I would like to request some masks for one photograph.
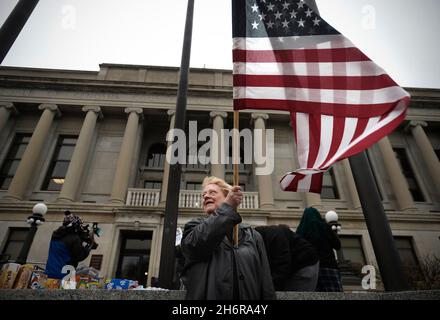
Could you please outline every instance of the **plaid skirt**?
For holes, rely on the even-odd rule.
[[[340,273],[338,269],[326,268],[320,268],[319,272],[318,281],[316,289],[316,291],[321,292],[343,292],[343,290],[341,278]]]

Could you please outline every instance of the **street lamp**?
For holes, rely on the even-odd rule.
[[[325,218],[326,222],[330,225],[333,231],[337,232],[341,230],[341,224],[338,223],[338,216],[336,212],[334,211],[328,211],[325,216]]]
[[[16,260],[16,263],[22,264],[26,264],[28,254],[36,232],[37,231],[37,227],[45,222],[44,216],[47,211],[47,206],[43,203],[37,203],[33,208],[33,214],[27,218],[27,223],[29,223],[31,227],[28,233],[19,255]]]
[[[338,216],[336,212],[334,211],[328,211],[325,216],[325,218],[326,222],[330,225],[332,230],[337,234],[341,229],[341,225],[338,221]],[[338,250],[336,250],[336,251],[339,263],[341,264],[345,262],[345,258],[343,253],[342,248]]]

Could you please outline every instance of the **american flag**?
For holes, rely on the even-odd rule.
[[[409,102],[409,94],[399,86],[378,66],[302,1],[294,0],[232,0],[233,14],[233,55],[234,109],[264,109],[290,111],[293,132],[295,136],[299,167],[296,171],[286,173],[280,182],[282,190],[321,193],[323,173],[334,163],[364,150],[394,130],[404,119]]]

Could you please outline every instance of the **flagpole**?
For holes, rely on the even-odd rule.
[[[404,273],[402,261],[396,247],[392,233],[372,172],[371,168],[367,160],[365,150],[349,158],[350,164],[354,178],[368,230],[378,265],[386,291],[399,291],[410,290],[410,286]],[[315,0],[305,0],[305,3],[319,15],[319,12]]]
[[[359,196],[362,208],[374,251],[380,272],[386,291],[403,291],[411,289],[404,273],[403,266],[400,256],[397,250],[390,226],[386,216],[372,172],[371,168],[367,160],[365,151],[364,151],[349,158],[350,164]]]
[[[239,111],[235,109],[233,116],[233,152],[233,185],[238,187],[239,183],[239,161],[240,157],[239,140]],[[238,244],[238,224],[234,226],[233,233],[233,241],[235,246],[239,245]]]
[[[177,226],[178,210],[178,204],[180,191],[181,169],[181,163],[170,164],[165,212],[159,272],[159,287],[172,289],[175,267],[175,243]],[[185,130],[185,123],[187,99],[188,80],[190,59],[193,20],[194,0],[188,0],[184,37],[182,52],[179,84],[177,96],[175,119],[174,129],[178,130]]]
[[[1,64],[20,33],[37,4],[38,4],[39,0],[20,0],[16,5],[0,29],[0,64]]]

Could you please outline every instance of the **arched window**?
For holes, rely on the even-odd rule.
[[[166,145],[162,143],[156,143],[151,146],[149,150],[148,155],[147,161],[146,163],[147,167],[154,168],[163,168],[165,160],[166,152]]]

